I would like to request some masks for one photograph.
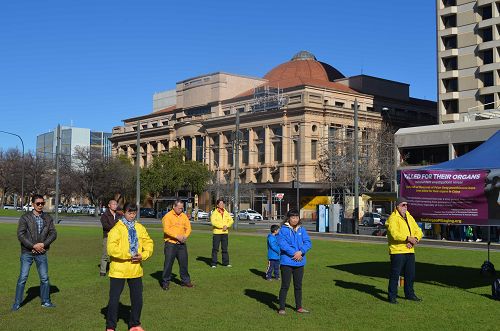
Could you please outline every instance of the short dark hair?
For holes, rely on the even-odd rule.
[[[271,225],[270,229],[271,233],[273,233],[279,229],[279,226],[275,224]]]
[[[172,208],[176,206],[180,203],[184,204],[184,203],[181,199],[177,199],[173,202],[172,207]]]
[[[44,197],[42,195],[38,194],[34,194],[31,199],[31,202],[34,203],[37,199],[41,199],[44,200]]]
[[[123,208],[124,213],[125,212],[137,212],[137,205],[134,203],[126,202]]]
[[[219,197],[216,201],[216,207],[220,202],[224,202],[224,199],[220,198]]]
[[[302,224],[302,220],[300,218],[300,214],[296,209],[292,209],[287,212],[285,220],[283,220],[281,224],[283,224],[287,223],[292,216],[297,216],[299,217],[299,221],[298,223],[299,225]]]

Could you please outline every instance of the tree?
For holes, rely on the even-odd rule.
[[[105,159],[100,153],[88,148],[76,147],[71,168],[69,172],[83,194],[85,194],[91,203],[98,206],[106,202],[107,199],[132,195],[135,179],[133,168],[129,161],[125,158],[115,158]],[[77,194],[80,192],[73,192]]]
[[[359,179],[360,191],[373,192],[377,186],[377,183],[390,181],[394,172],[394,160],[393,156],[394,146],[394,136],[390,126],[384,124],[380,127],[368,127],[361,131],[359,143]],[[330,183],[333,189],[345,193],[351,193],[354,181],[354,141],[352,132],[339,132],[335,137],[329,137],[328,143],[322,149],[317,167],[324,180]]]
[[[198,162],[189,160],[185,161],[185,150],[176,147],[167,152],[154,157],[152,164],[148,167],[141,170],[141,191],[148,193],[153,200],[154,205],[159,197],[166,194],[171,194],[177,196],[180,190],[186,189],[193,193],[198,194],[204,191],[208,182],[212,175],[206,166]]]

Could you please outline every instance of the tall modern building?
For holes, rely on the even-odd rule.
[[[498,108],[500,104],[500,2],[492,0],[437,0],[437,26],[438,92],[439,98],[438,103],[440,123],[452,123],[494,117],[500,116]]]
[[[500,1],[486,0],[436,0],[437,38],[437,64],[439,124],[435,125],[400,129],[396,134],[397,155],[396,160],[398,168],[413,167],[439,163],[456,158],[472,150],[500,130]]]
[[[91,150],[100,154],[104,157],[110,157],[112,148],[111,142],[109,140],[111,133],[95,131],[85,128],[80,128],[61,126],[61,155],[64,157],[69,157],[74,155],[76,146],[77,147],[91,148]],[[36,153],[38,157],[42,157],[50,159],[55,158],[56,148],[57,144],[56,129],[37,136]]]

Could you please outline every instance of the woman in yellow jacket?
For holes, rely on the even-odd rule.
[[[140,317],[143,303],[142,294],[143,289],[142,280],[143,273],[142,262],[150,257],[153,252],[153,242],[144,226],[135,221],[137,213],[137,205],[127,202],[124,206],[124,215],[109,232],[107,244],[107,251],[111,260],[109,273],[110,283],[109,299],[106,320],[106,331],[112,331],[116,328],[120,296],[127,281],[130,290],[131,308],[129,323],[129,331],[144,331],[140,322]]]
[[[218,260],[217,257],[218,253],[219,245],[221,245],[222,253],[222,264],[227,267],[232,267],[229,263],[228,244],[228,230],[234,222],[228,211],[224,207],[224,203],[223,199],[218,198],[216,202],[216,209],[213,210],[211,214],[210,219],[213,229],[213,236],[212,259],[211,267],[216,268]]]
[[[414,248],[423,236],[422,231],[408,211],[408,203],[405,198],[401,197],[397,201],[396,210],[390,216],[386,223],[391,266],[390,276],[388,290],[388,299],[390,303],[396,304],[398,282],[401,272],[404,271],[404,291],[406,299],[414,301],[422,301],[414,293],[413,285],[415,276],[415,261]]]

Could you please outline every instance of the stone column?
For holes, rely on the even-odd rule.
[[[264,142],[265,154],[265,160],[264,165],[262,169],[262,182],[272,181],[272,177],[270,174],[269,168],[271,164],[272,157],[271,152],[271,144],[270,135],[271,131],[268,125],[267,127],[267,124],[264,128],[265,132]]]

